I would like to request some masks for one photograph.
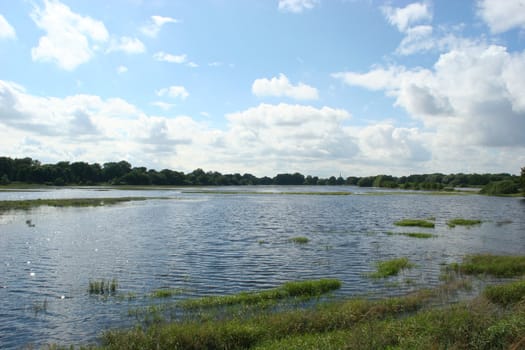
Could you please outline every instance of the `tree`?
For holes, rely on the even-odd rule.
[[[525,167],[521,168],[521,188],[523,196],[525,197]]]

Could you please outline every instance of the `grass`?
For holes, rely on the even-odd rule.
[[[299,237],[293,237],[289,239],[289,243],[290,242],[298,244],[305,244],[309,242],[309,239],[307,237],[301,236],[297,236]]]
[[[525,280],[521,280],[499,285],[487,286],[484,291],[483,294],[487,299],[494,303],[500,304],[505,306],[517,303],[525,300]]]
[[[394,225],[399,226],[418,227],[429,228],[433,228],[435,227],[435,223],[427,220],[419,219],[405,219],[394,222]]]
[[[120,197],[116,198],[84,198],[62,199],[46,199],[24,200],[7,200],[0,201],[0,211],[5,210],[25,210],[40,206],[63,207],[93,207],[118,204],[119,203],[131,201],[141,201],[149,199],[165,199],[165,197]]]
[[[400,257],[402,258],[397,258],[385,261],[381,261],[376,263],[376,271],[370,274],[369,273],[369,277],[376,278],[383,278],[396,275],[403,269],[410,268],[414,266],[406,257]]]
[[[256,292],[243,292],[234,295],[214,296],[185,300],[180,302],[181,306],[186,309],[205,308],[240,304],[243,305],[250,305],[280,300],[288,298],[297,298],[306,299],[319,296],[326,293],[341,288],[341,281],[336,279],[321,279],[319,280],[312,280],[288,282],[279,287],[267,290]]]
[[[486,254],[467,255],[460,264],[456,263],[450,265],[449,268],[458,272],[471,275],[488,274],[497,277],[513,277],[520,276],[525,274],[525,256],[507,256]]]
[[[447,220],[447,225],[452,228],[456,226],[471,226],[481,224],[482,220],[472,219],[455,218],[448,221]]]
[[[90,280],[89,282],[89,286],[88,290],[89,294],[104,295],[106,295],[115,294],[118,287],[118,283],[116,279],[112,279],[110,282],[103,279],[101,280]]]
[[[437,237],[437,235],[428,233],[418,232],[387,232],[388,235],[398,235],[405,236],[413,238],[427,239]]]
[[[163,289],[158,289],[151,292],[150,296],[153,298],[168,298],[173,296],[182,294],[185,291],[182,289],[172,289],[174,288],[167,289],[161,288]]]

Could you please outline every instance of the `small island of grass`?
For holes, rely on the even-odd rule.
[[[435,224],[432,222],[428,220],[418,219],[405,219],[394,222],[396,223],[393,224],[397,226],[418,227],[429,228],[434,228]]]
[[[471,226],[481,224],[482,220],[472,219],[455,218],[448,221],[447,220],[447,225],[451,228],[455,227],[456,226]]]
[[[387,232],[388,235],[397,235],[404,236],[412,238],[426,239],[438,237],[434,234],[421,232]]]
[[[369,274],[368,276],[374,278],[383,278],[391,276],[398,275],[401,270],[413,267],[414,265],[405,257],[400,257],[402,258],[397,258],[389,260],[384,261],[380,261],[376,263],[376,268],[377,268],[375,272]]]

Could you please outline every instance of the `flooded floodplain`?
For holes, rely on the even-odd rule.
[[[87,188],[0,192],[0,201],[51,200],[78,198],[121,198],[125,200],[92,205],[52,205],[46,202],[21,208],[4,206],[0,210],[0,348],[13,349],[28,345],[93,343],[104,329],[132,326],[136,321],[129,311],[159,302],[150,296],[164,290],[171,301],[214,295],[226,295],[246,291],[270,290],[290,281],[328,278],[339,279],[343,284],[333,295],[337,297],[365,296],[371,298],[400,294],[438,284],[443,265],[460,261],[465,255],[474,253],[521,254],[525,251],[525,203],[522,199],[468,195],[435,195],[424,193],[390,192],[352,187],[285,187],[247,186],[243,187],[216,188],[119,190],[106,188]],[[407,258],[412,267],[388,278],[370,278],[378,262],[398,258]],[[409,220],[431,222],[425,227],[400,226],[394,223]],[[449,224],[458,218],[477,223],[473,225]]]

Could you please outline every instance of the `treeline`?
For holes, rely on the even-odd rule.
[[[251,174],[224,174],[210,171],[206,172],[200,168],[188,173],[166,169],[159,171],[142,167],[133,167],[128,161],[109,162],[102,165],[95,163],[91,164],[84,162],[68,162],[64,161],[53,164],[43,164],[39,161],[29,158],[18,158],[0,157],[0,184],[6,185],[15,182],[60,186],[65,185],[96,185],[100,184],[121,185],[153,185],[198,186],[262,185],[354,185],[362,187],[376,187],[427,190],[439,190],[458,187],[486,187],[490,184],[505,184],[505,193],[511,193],[518,192],[520,185],[520,177],[504,173],[500,174],[427,174],[396,177],[388,175],[381,175],[365,177],[338,177],[320,178],[316,176],[305,176],[299,173],[287,174],[279,174],[273,177],[257,177]]]

